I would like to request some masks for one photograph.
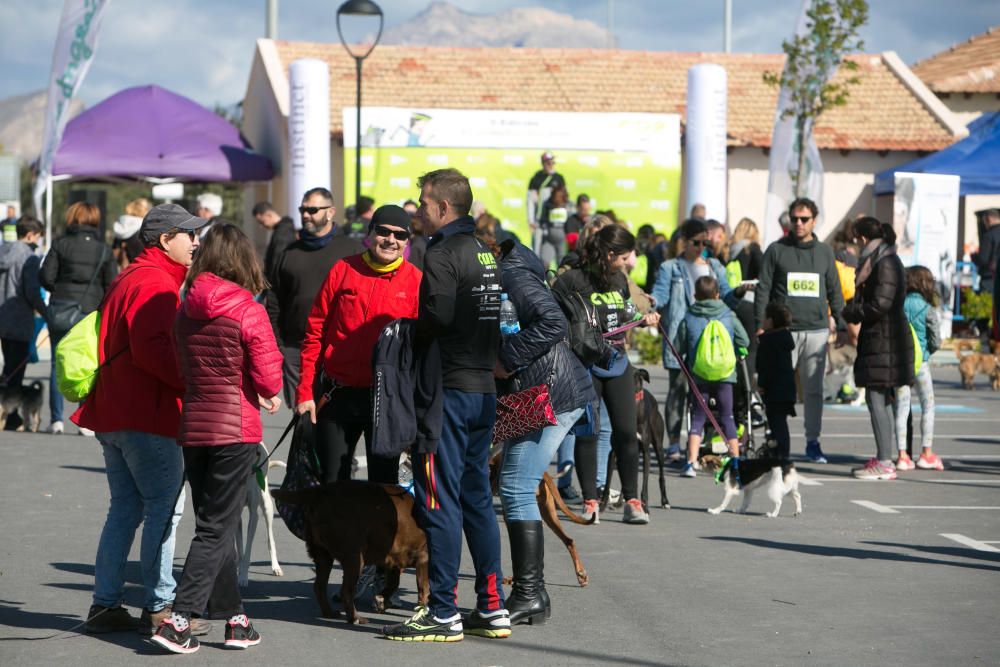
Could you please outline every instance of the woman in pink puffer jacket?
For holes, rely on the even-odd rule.
[[[235,225],[216,223],[206,235],[186,279],[187,293],[174,325],[179,367],[186,386],[179,433],[196,519],[195,536],[190,547],[171,615],[162,621],[152,640],[172,652],[189,653],[198,649],[198,641],[191,633],[190,616],[208,611],[209,618],[226,618],[225,646],[244,649],[261,641],[244,612],[237,582],[235,534],[262,431],[260,407],[273,414],[280,404],[282,360],[264,307],[253,298],[266,287],[261,265],[247,236]]]

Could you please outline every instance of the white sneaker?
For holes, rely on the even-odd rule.
[[[51,423],[47,433],[54,434],[64,434],[64,425],[62,421],[55,421]]]
[[[95,431],[82,427],[79,428],[80,434],[81,436],[92,437],[96,436],[95,435]]]

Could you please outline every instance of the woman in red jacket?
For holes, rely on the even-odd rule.
[[[390,459],[371,456],[370,450],[372,419],[371,397],[372,377],[372,354],[381,330],[394,319],[417,317],[421,271],[402,258],[410,233],[410,216],[399,206],[387,205],[376,210],[369,227],[369,249],[335,264],[317,295],[307,321],[306,334],[301,346],[301,375],[296,394],[297,412],[310,415],[312,422],[317,424],[316,445],[324,482],[349,479],[354,450],[361,435],[365,434],[369,481],[394,484],[398,482],[398,457]],[[314,396],[325,394],[318,407]]]
[[[159,627],[152,641],[175,653],[190,653],[198,650],[198,642],[191,632],[191,615],[208,610],[209,617],[226,618],[225,645],[229,648],[246,648],[260,643],[260,636],[253,628],[243,610],[237,580],[234,540],[249,477],[262,436],[260,406],[273,415],[280,405],[282,360],[264,307],[253,298],[266,287],[262,267],[247,236],[235,225],[216,223],[206,235],[186,280],[187,293],[174,322],[179,368],[186,385],[178,441],[182,449],[196,517],[196,528],[171,614]]]

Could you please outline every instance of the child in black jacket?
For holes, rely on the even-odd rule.
[[[790,456],[790,438],[787,421],[788,416],[795,416],[796,387],[792,356],[795,345],[789,327],[793,316],[787,306],[779,302],[770,302],[766,307],[763,325],[765,330],[759,339],[756,362],[757,382],[765,404],[765,410],[772,436],[777,444],[776,457],[784,463]]]

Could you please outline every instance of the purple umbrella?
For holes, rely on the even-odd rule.
[[[184,181],[267,181],[274,176],[270,160],[253,152],[235,127],[222,117],[191,100],[155,85],[124,89],[69,121],[54,160],[52,174],[79,177],[173,178]]]

